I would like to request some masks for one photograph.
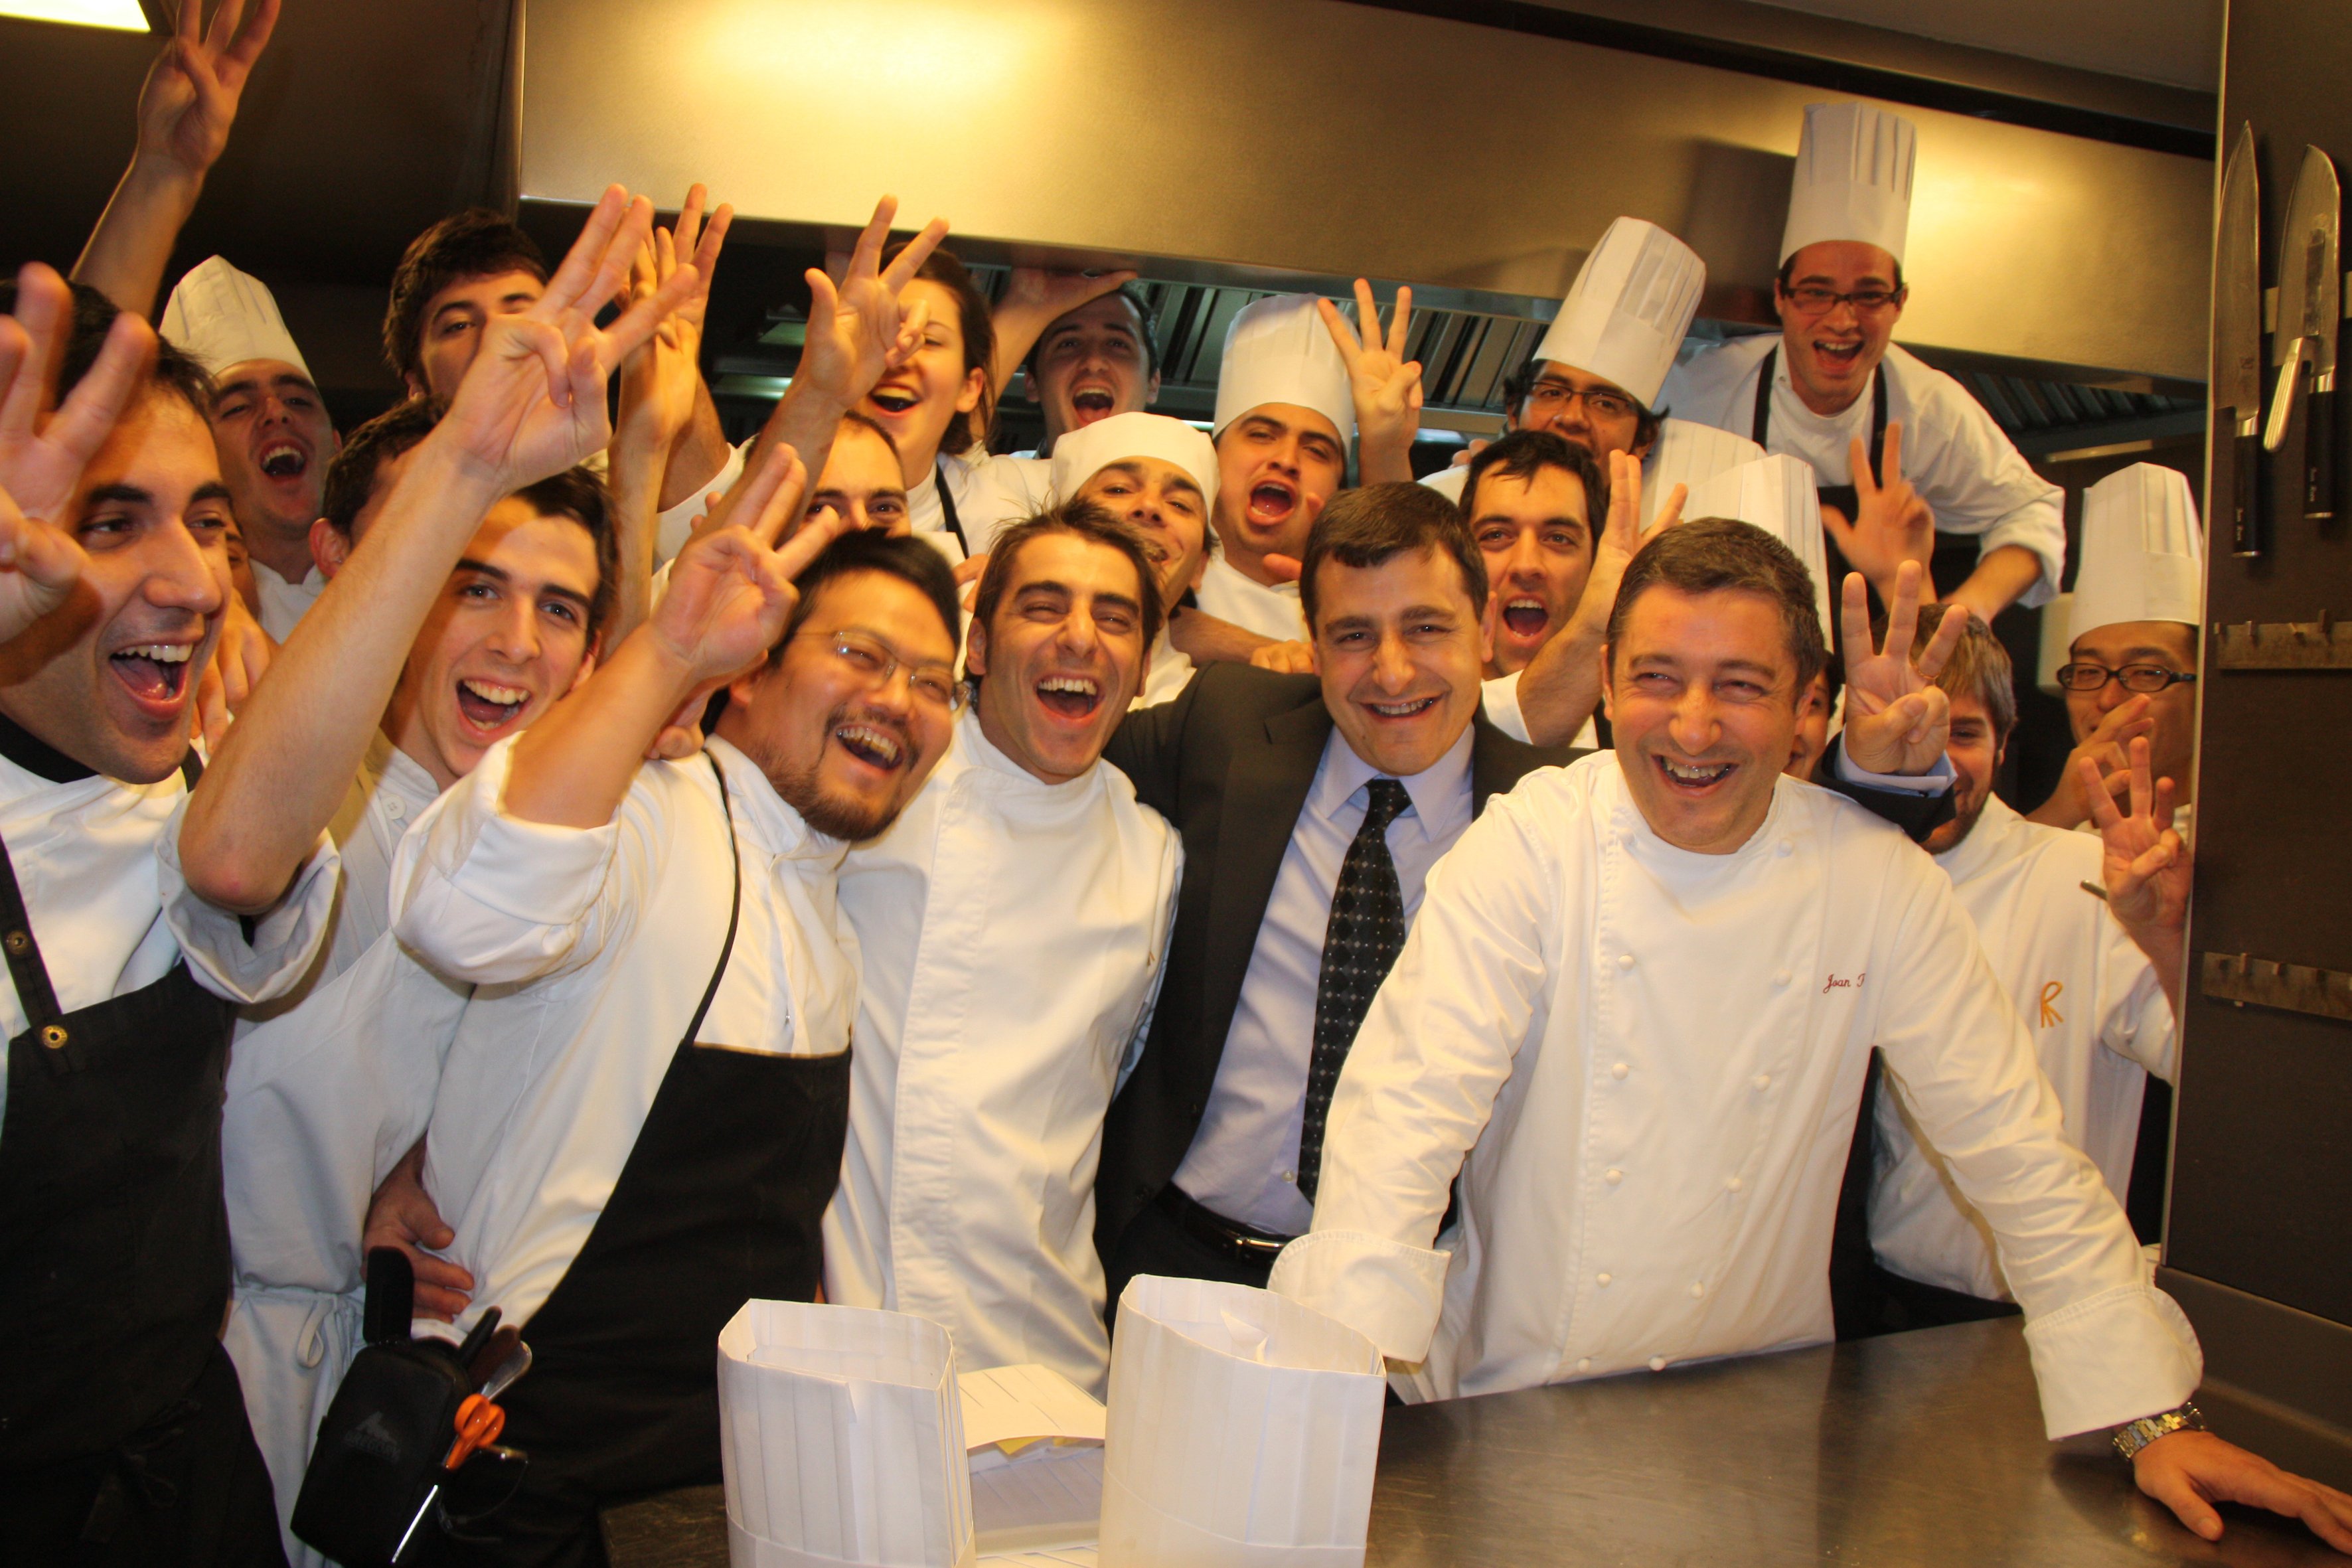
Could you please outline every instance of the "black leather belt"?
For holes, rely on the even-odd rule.
[[[1295,1237],[1265,1231],[1224,1218],[1195,1201],[1171,1182],[1163,1187],[1155,1201],[1188,1235],[1220,1252],[1244,1263],[1270,1266],[1280,1250]]]

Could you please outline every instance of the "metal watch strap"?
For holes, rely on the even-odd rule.
[[[2202,1415],[2193,1404],[2185,1403],[2174,1410],[2138,1419],[2116,1428],[2111,1438],[2116,1450],[2126,1461],[2133,1460],[2137,1453],[2158,1438],[2180,1430],[2206,1431],[2207,1424]]]

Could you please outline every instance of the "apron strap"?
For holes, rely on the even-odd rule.
[[[33,931],[18,879],[4,842],[0,844],[0,948],[30,1028],[54,1026],[63,1016]]]
[[[1769,451],[1769,416],[1771,392],[1777,370],[1778,347],[1777,343],[1761,362],[1751,421],[1751,439]]]
[[[971,554],[969,542],[961,526],[952,491],[944,470],[944,464],[942,459],[935,463],[935,482],[940,497],[946,531],[954,535],[967,560]]]
[[[1885,445],[1889,420],[1889,397],[1883,361],[1873,372],[1873,430],[1869,452],[1874,482],[1883,482]]]
[[[693,1045],[710,1006],[730,958],[740,919],[740,854],[733,837],[731,808],[725,775],[716,757],[706,750],[705,755],[717,782],[727,830],[728,845],[733,874],[730,922],[716,967],[680,1042],[682,1047]]]

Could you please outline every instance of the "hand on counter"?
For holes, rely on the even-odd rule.
[[[2352,1495],[2283,1470],[2267,1460],[2206,1431],[2180,1430],[2153,1440],[2132,1459],[2137,1484],[2144,1493],[2168,1507],[2185,1526],[2208,1542],[2221,1539],[2224,1526],[2214,1502],[2233,1501],[2298,1518],[2336,1552],[2352,1555]]]

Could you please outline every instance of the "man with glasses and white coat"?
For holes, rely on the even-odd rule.
[[[1989,619],[2012,603],[2039,606],[2054,597],[2063,567],[2063,492],[2033,471],[1985,410],[1953,379],[1890,342],[1907,298],[1903,265],[1912,191],[1916,130],[1906,119],[1851,101],[1807,107],[1774,289],[1781,332],[1738,338],[1695,354],[1667,377],[1662,397],[1679,416],[1752,437],[1769,451],[1802,457],[1819,474],[1833,581],[1859,570],[1883,602],[1903,560],[1927,565],[1938,533],[1977,536],[1979,559],[1965,581],[1945,595]]]

